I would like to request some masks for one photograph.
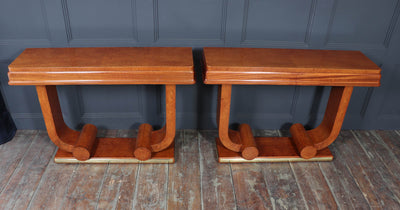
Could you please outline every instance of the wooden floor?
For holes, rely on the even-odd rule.
[[[335,156],[334,162],[304,163],[219,164],[216,161],[215,139],[216,131],[181,130],[176,133],[176,164],[153,164],[55,164],[52,159],[57,149],[50,141],[45,131],[19,130],[12,141],[0,146],[0,209],[175,209],[338,209],[400,209],[400,131],[342,131],[338,139],[330,148]],[[135,136],[137,131],[118,130],[100,131],[101,136]],[[278,131],[257,131],[255,135],[270,136],[283,135]]]

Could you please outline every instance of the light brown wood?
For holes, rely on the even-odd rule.
[[[65,123],[62,116],[61,109],[59,102],[56,86],[36,86],[37,92],[43,115],[48,134],[50,138],[54,143],[59,148],[68,152],[72,152],[76,141],[78,138],[80,133],[69,128]]]
[[[150,147],[151,133],[153,129],[151,125],[146,123],[141,125],[140,125],[138,134],[136,142],[136,147],[134,152],[134,156],[139,160],[143,161],[147,160],[151,158],[151,149]]]
[[[9,66],[9,85],[72,85],[103,84],[194,84],[192,49],[188,48],[161,47],[147,48],[136,47],[134,48],[35,48],[27,49],[16,59]]]
[[[219,133],[219,141],[225,148],[233,152],[230,161],[225,150],[218,148],[220,161],[229,162],[246,162],[250,159],[254,162],[264,161],[317,160],[332,160],[332,155],[325,150],[337,137],[341,128],[354,86],[380,86],[380,68],[359,51],[308,50],[292,49],[220,48],[204,48],[204,83],[220,85],[218,100],[217,120]],[[253,142],[249,126],[239,132],[229,129],[229,118],[232,84],[255,85],[296,85],[333,86],[331,92],[323,121],[317,128],[307,131],[299,123],[291,127],[292,138],[282,137],[277,139],[281,146],[276,145],[273,149],[280,149],[281,156],[278,150],[269,154],[263,153],[269,148],[260,145],[260,142],[268,142],[272,140],[266,138],[251,144],[252,151],[250,157],[244,149],[249,142]],[[293,149],[286,148],[286,144],[293,144],[297,147]],[[316,151],[324,151],[322,156]],[[243,151],[240,158],[240,147]],[[260,152],[257,158],[257,148]]]
[[[217,117],[218,121],[218,125],[219,135],[222,144],[227,148],[233,151],[238,152],[239,152],[242,146],[241,141],[240,143],[240,138],[234,138],[238,140],[237,141],[233,141],[230,137],[233,133],[238,131],[231,131],[229,128],[230,107],[231,99],[231,95],[232,85],[221,85],[219,88],[219,93],[218,102],[219,106],[218,110],[219,112]]]
[[[328,147],[336,139],[341,129],[343,122],[351,96],[354,87],[332,87],[330,95],[323,120],[317,128],[307,131],[308,135],[312,140],[317,150]]]
[[[308,161],[333,161],[333,156],[329,149],[327,148],[318,151],[316,155],[313,158],[307,159],[302,158],[299,154],[290,137],[255,137],[255,141],[259,152],[259,156],[251,160],[244,159],[240,153],[232,151],[223,146],[219,138],[217,138],[217,142],[218,160],[221,163],[235,163],[258,162],[284,162],[291,161],[289,162]]]
[[[317,150],[314,146],[313,142],[312,141],[308,135],[302,124],[296,123],[298,124],[293,124],[290,128],[290,132],[292,135],[292,139],[295,144],[298,151],[301,157],[305,159],[309,159],[313,157],[317,154]]]
[[[175,136],[176,128],[176,86],[174,85],[165,85],[166,110],[166,119],[164,127],[158,131],[153,132],[152,135],[152,143],[151,147],[153,152],[158,152],[163,150],[169,147],[173,142]],[[160,136],[160,132],[162,137],[163,138],[159,138],[156,136]]]
[[[134,155],[135,148],[136,142],[136,138],[97,138],[98,145],[94,153],[91,158],[85,161],[80,161],[73,157],[72,154],[65,151],[59,149],[55,157],[54,161],[57,163],[174,163],[174,144],[165,150],[153,154],[151,159],[145,161],[141,161],[137,159]]]
[[[356,51],[311,50],[293,49],[273,49],[239,48],[212,48],[206,47],[204,50],[206,72],[204,82],[206,84],[240,84],[279,85],[337,86],[380,86],[380,68],[360,52]]]
[[[73,156],[77,159],[81,161],[84,161],[89,159],[94,152],[93,149],[96,145],[96,140],[97,130],[96,126],[95,126],[91,124],[86,124],[83,128],[77,141],[72,151]]]
[[[173,153],[169,149],[173,143],[175,135],[176,124],[176,84],[194,84],[194,69],[191,48],[158,47],[150,48],[137,48],[41,48],[27,49],[9,65],[9,85],[36,85],[38,95],[49,136],[54,143],[61,149],[57,154],[55,160],[59,163],[67,163],[83,161],[88,162],[113,162],[124,163],[145,161],[149,163],[153,162],[174,163]],[[82,132],[72,130],[65,124],[62,115],[57,92],[56,85],[87,85],[91,84],[108,84],[112,85],[127,84],[165,84],[166,108],[166,122],[162,129],[154,131],[150,124],[143,125],[137,141],[133,139],[124,139],[118,138],[114,139],[96,138],[97,128],[92,125],[85,125]],[[154,155],[155,160],[149,160],[154,152],[161,155]],[[105,150],[105,146],[110,146],[110,152]],[[115,157],[121,157],[121,160],[116,160]],[[111,148],[116,146],[125,148]],[[71,158],[72,154],[77,160]],[[117,152],[121,149],[121,155]],[[137,156],[135,160],[133,155]],[[92,155],[94,159],[90,160]]]
[[[243,144],[241,151],[241,154],[243,158],[247,160],[251,160],[255,158],[259,155],[259,152],[253,135],[250,126],[247,124],[242,124],[239,126],[239,130],[241,141]]]

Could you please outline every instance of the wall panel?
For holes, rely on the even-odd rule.
[[[202,47],[208,46],[229,47],[265,47],[359,50],[383,68],[382,88],[355,88],[344,125],[345,128],[400,128],[400,101],[396,95],[400,89],[398,82],[400,80],[398,56],[400,52],[400,34],[399,23],[400,5],[399,0],[374,1],[370,0],[334,0],[330,1],[314,0],[246,0],[242,1],[228,0],[124,0],[118,1],[96,0],[31,0],[11,1],[11,0],[0,1],[0,87],[8,107],[19,129],[44,128],[41,114],[34,87],[24,87],[8,86],[7,65],[27,47],[88,47],[111,46],[183,46],[194,47],[194,61],[196,66],[197,84],[190,86],[177,86],[177,128],[186,128],[215,129],[217,86],[201,84],[201,71]],[[160,126],[164,123],[164,98],[162,86],[67,86],[58,88],[62,107],[67,122],[71,127],[78,128],[84,123],[93,123],[103,128],[136,128],[140,123],[147,122]],[[315,126],[322,120],[330,88],[318,87],[238,86],[233,89],[232,120],[232,125],[240,121],[250,123],[253,128],[285,128],[293,122],[300,122],[311,127]]]

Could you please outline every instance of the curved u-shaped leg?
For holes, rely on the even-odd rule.
[[[237,131],[230,130],[229,127],[230,110],[232,85],[228,84],[224,84],[220,86],[219,85],[218,98],[218,107],[217,120],[219,132],[219,136],[220,140],[223,145],[224,146],[230,150],[237,152],[241,151],[242,145],[240,142],[234,142],[233,139],[236,139],[236,141],[240,140],[240,138],[232,138],[229,136],[239,135]]]
[[[332,87],[330,95],[323,120],[317,128],[307,131],[308,134],[314,144],[314,147],[318,150],[328,147],[336,139],[340,132],[347,109],[351,96],[354,87],[347,86],[345,87]]]
[[[151,146],[153,152],[158,152],[163,150],[169,147],[173,142],[175,136],[176,130],[176,85],[165,85],[166,110],[166,121],[164,126],[161,130],[153,131],[152,136],[152,141],[156,141]]]
[[[53,143],[61,149],[68,152],[72,152],[75,144],[80,134],[80,132],[70,129],[65,123],[63,119],[58,97],[56,86],[52,85],[46,85],[42,86],[36,86],[37,92],[43,115],[48,134]]]

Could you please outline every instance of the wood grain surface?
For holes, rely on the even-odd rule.
[[[245,48],[216,48],[204,47],[205,67],[205,84],[241,84],[280,85],[298,85],[321,86],[379,86],[381,77],[380,72],[380,68],[359,51],[310,50],[294,49],[267,49]]]
[[[28,48],[9,65],[9,85],[75,85],[98,84],[194,84],[192,48],[156,47],[152,48],[146,47],[129,47],[124,48]]]
[[[330,147],[336,158],[331,162],[307,163],[296,163],[290,162],[278,163],[218,164],[215,143],[216,131],[178,130],[176,137],[177,162],[173,165],[165,164],[56,164],[51,160],[55,153],[55,147],[50,141],[46,133],[42,131],[19,131],[13,140],[0,146],[1,163],[8,171],[0,170],[0,209],[159,209],[333,209],[400,209],[398,175],[400,168],[399,131],[342,131],[338,138]],[[129,130],[98,130],[98,138],[136,138],[137,131]],[[252,131],[255,136],[282,136],[275,130]],[[12,155],[7,159],[6,154]]]

